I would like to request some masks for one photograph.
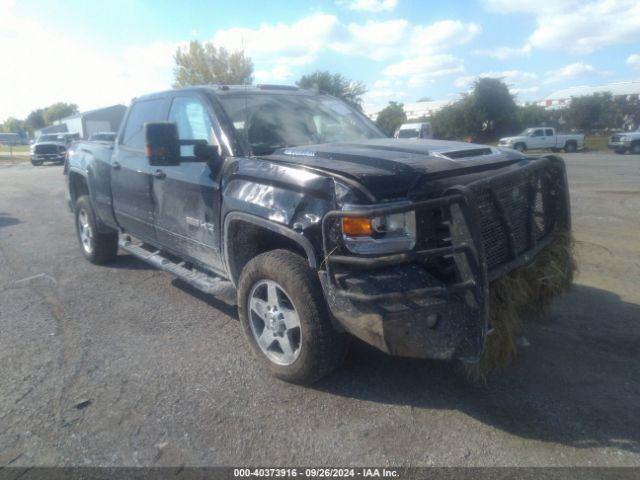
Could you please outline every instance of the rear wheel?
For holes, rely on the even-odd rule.
[[[249,344],[259,362],[276,377],[289,382],[309,385],[329,373],[342,363],[348,344],[346,335],[337,332],[331,323],[317,274],[310,268],[304,258],[288,250],[274,250],[255,257],[243,268],[238,287],[238,303],[239,315]]]
[[[84,195],[77,199],[75,210],[76,228],[81,249],[85,257],[91,262],[95,264],[102,264],[111,261],[117,256],[118,244],[118,233],[114,229],[107,232],[102,232],[98,230],[95,213],[88,196]]]
[[[567,142],[564,147],[564,151],[567,153],[572,153],[576,151],[577,149],[577,144],[576,146],[575,142]]]
[[[514,145],[514,149],[515,149],[520,152],[525,152],[527,149],[525,144],[523,143],[518,143]]]
[[[630,148],[630,152],[633,154],[640,154],[640,142],[635,142],[637,143],[632,144]]]

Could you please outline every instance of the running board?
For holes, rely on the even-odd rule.
[[[140,245],[136,244],[129,240],[120,239],[118,243],[121,249],[161,270],[165,271],[171,274],[204,293],[216,296],[222,296],[226,299],[235,299],[235,288],[231,282],[216,276],[212,276],[194,269],[188,268],[181,263],[176,263],[163,256],[159,250],[154,251],[150,251]]]

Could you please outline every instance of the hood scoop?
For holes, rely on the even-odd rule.
[[[492,149],[487,147],[488,148],[472,148],[453,151],[441,152],[439,153],[444,157],[452,159],[456,159],[472,157],[477,157],[485,155],[491,155],[495,153]]]

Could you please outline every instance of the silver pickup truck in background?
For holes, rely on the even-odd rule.
[[[635,131],[616,133],[611,136],[608,143],[608,148],[612,149],[617,153],[622,154],[628,151],[634,154],[640,154],[640,130]]]
[[[527,150],[542,149],[548,149],[555,151],[563,150],[568,153],[577,151],[584,148],[584,134],[557,134],[554,128],[548,127],[535,127],[526,129],[518,135],[510,137],[501,138],[498,145],[502,147],[513,148],[522,152]]]

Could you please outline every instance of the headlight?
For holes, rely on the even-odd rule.
[[[620,138],[619,136],[619,140],[620,142],[624,142],[628,141],[627,137],[625,136],[621,136]]]
[[[416,238],[416,227],[415,211],[398,213],[377,217],[342,217],[342,232],[345,245],[351,252],[359,254],[380,254],[400,252],[410,250],[415,246]],[[345,206],[345,210],[355,209],[361,210],[362,206]]]

